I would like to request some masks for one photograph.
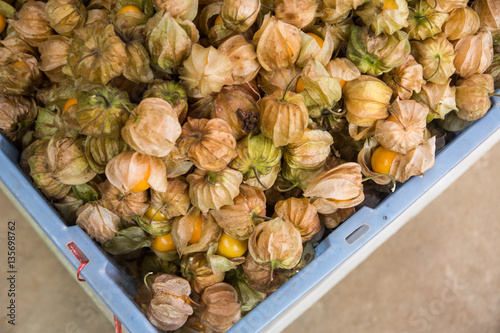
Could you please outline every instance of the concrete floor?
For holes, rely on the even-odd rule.
[[[500,333],[500,327],[500,228],[500,177],[500,146],[496,146],[420,214],[404,227],[303,315],[286,329],[285,333],[304,332],[403,332]],[[0,274],[0,332],[8,333],[85,332],[114,332],[113,327],[78,285],[75,277],[71,276],[7,199],[0,194],[1,227]],[[17,263],[18,267],[17,296],[17,318],[15,327],[7,324],[5,315],[7,303],[6,262],[6,229],[8,220],[17,220]]]

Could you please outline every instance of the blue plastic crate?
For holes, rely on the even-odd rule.
[[[298,304],[300,300],[336,272],[343,269],[342,265],[363,248],[369,246],[384,229],[389,228],[396,218],[408,212],[414,203],[438,183],[446,180],[447,175],[468,156],[489,139],[500,134],[500,98],[493,98],[494,106],[485,116],[461,134],[438,154],[434,167],[426,173],[424,177],[414,177],[401,186],[375,209],[363,208],[329,235],[316,249],[316,257],[313,261],[235,325],[229,332],[260,332],[272,325],[280,315]],[[124,270],[117,265],[113,258],[102,250],[77,226],[66,226],[55,210],[38,190],[34,188],[29,178],[21,170],[18,163],[19,152],[6,138],[0,137],[0,180],[76,270],[81,264],[67,246],[73,241],[90,261],[82,270],[81,275],[96,293],[130,332],[157,332],[133,300],[136,291],[134,283]]]

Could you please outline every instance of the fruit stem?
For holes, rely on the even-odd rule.
[[[405,87],[400,84],[397,80],[397,78],[396,80],[397,76],[393,76],[392,78],[395,83],[402,88],[408,92],[411,93],[413,92],[411,91]]]
[[[392,185],[391,192],[394,192],[396,188],[396,183],[395,179],[391,176],[387,174],[378,174],[373,176],[367,177],[362,179],[361,182],[364,182],[375,178],[382,177],[386,177],[390,178]]]
[[[283,102],[285,101],[286,95],[288,92],[291,86],[291,85],[293,82],[295,80],[302,75],[301,74],[300,72],[299,75],[298,73],[295,77],[294,76],[291,80],[287,85],[287,86],[284,92],[283,96],[280,101]]]
[[[277,186],[277,190],[280,192],[287,192],[298,186],[298,182],[296,182],[294,183],[289,187],[284,189],[280,188],[282,187]]]
[[[265,220],[265,221],[269,221],[273,219],[266,216],[257,215],[253,215],[253,217]]]
[[[147,281],[147,277],[150,275],[154,274],[154,272],[150,272],[148,273],[144,276],[143,281],[147,289],[152,293],[153,293]]]
[[[425,79],[427,81],[429,80],[437,74],[440,68],[441,60],[441,56],[438,56],[438,65],[435,71],[430,77]]]
[[[260,179],[256,169],[255,167],[252,167],[252,170],[258,183],[266,190],[269,188],[263,184]]]
[[[488,96],[491,97],[500,97],[500,95],[498,94],[493,93],[489,93]]]

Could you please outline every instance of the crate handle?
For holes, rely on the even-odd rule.
[[[90,262],[87,258],[80,250],[74,242],[71,242],[67,244],[68,248],[80,263],[80,265],[78,268],[77,273],[77,277],[78,281],[82,282],[86,282],[85,279],[81,278],[80,277],[81,272],[84,267]]]

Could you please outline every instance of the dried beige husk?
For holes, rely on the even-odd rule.
[[[153,3],[157,11],[162,11],[169,12],[172,17],[179,18],[185,20],[193,21],[197,15],[198,9],[198,0],[153,0]]]
[[[51,36],[45,42],[40,43],[39,48],[41,64],[37,67],[43,71],[52,82],[59,83],[66,81],[68,77],[63,71],[64,66],[66,66],[67,62],[68,51],[70,46],[70,39],[62,36]]]
[[[172,238],[175,245],[180,256],[191,253],[200,252],[206,252],[212,243],[217,242],[220,236],[221,231],[218,225],[211,215],[207,214],[206,215],[201,213],[200,208],[192,207],[186,215],[177,217],[174,219],[171,232]],[[201,217],[202,220],[201,225],[201,233],[200,240],[196,243],[191,244],[189,241],[191,239],[195,226],[196,221]]]
[[[238,293],[231,285],[222,282],[206,288],[202,295],[201,300],[205,306],[202,310],[200,319],[202,324],[209,329],[219,332],[224,332],[230,329],[234,324],[240,320],[241,314],[241,305],[238,300]]]
[[[302,44],[299,56],[295,64],[303,68],[307,64],[310,59],[314,59],[320,62],[324,66],[326,66],[332,57],[334,51],[337,47],[332,35],[331,29],[325,29],[326,32],[323,34],[318,31],[313,32],[323,40],[323,45],[320,47],[317,40],[311,36],[301,31],[302,40]]]
[[[332,78],[338,80],[342,88],[346,82],[352,81],[362,76],[359,70],[349,59],[345,58],[335,58],[328,62],[328,63],[325,67],[328,72]]]
[[[273,269],[272,268],[270,263],[261,264],[255,261],[250,254],[247,254],[246,259],[242,266],[244,274],[248,282],[248,286],[260,292],[267,293],[272,293],[284,284],[288,279],[284,274],[279,274],[279,270]]]
[[[454,63],[455,53],[453,46],[446,38],[445,34],[441,34],[434,38],[428,38],[423,41],[411,41],[411,52],[416,61],[423,66],[424,79],[430,82],[441,84],[445,84],[450,77],[455,71]]]
[[[167,181],[165,164],[163,163],[161,159],[136,152],[127,151],[121,153],[110,160],[106,167],[105,173],[108,180],[124,194],[128,193],[142,180],[150,169],[150,175],[147,182],[151,187],[153,189],[160,192],[165,192],[167,189]]]
[[[443,30],[445,34],[449,40],[454,40],[461,39],[468,36],[476,34],[480,27],[480,22],[479,15],[472,9],[468,7],[458,7],[453,10],[450,14],[448,21],[444,24]]]
[[[313,204],[317,209],[318,213],[325,214],[330,214],[341,208],[343,209],[356,206],[364,200],[361,169],[360,165],[356,163],[344,163],[332,169],[321,172],[315,176],[304,193],[304,196],[310,198]]]
[[[260,0],[223,0],[220,13],[224,26],[229,29],[235,31],[240,32],[244,32],[248,30],[253,24],[256,20],[260,11],[260,7],[261,5]]]
[[[467,121],[471,121],[479,119],[484,116],[491,106],[490,94],[494,92],[494,82],[492,76],[489,74],[476,74],[467,79],[457,81],[456,92],[456,104],[458,109],[457,113],[458,117]]]
[[[361,6],[356,9],[356,13],[362,20],[362,21],[374,31],[376,35],[383,33],[392,34],[408,25],[407,20],[409,13],[408,5],[406,0],[392,0],[393,6],[389,8],[385,6],[386,1],[382,0],[367,1]]]
[[[290,83],[289,90],[296,91],[296,80],[295,79],[302,70],[298,67],[294,65],[288,68],[282,68],[272,71],[266,71],[265,69],[261,68],[258,76],[259,88],[263,91],[268,94],[272,94],[277,91],[284,91]]]
[[[188,175],[186,179],[189,184],[189,194],[192,204],[200,209],[203,213],[207,213],[211,209],[219,209],[223,206],[233,204],[233,200],[239,193],[239,188],[243,178],[242,172],[228,168],[226,168],[221,171],[205,171],[197,168],[192,174]]]
[[[243,35],[237,35],[229,38],[222,43],[218,48],[218,50],[228,56],[228,57],[233,64],[232,71],[232,76],[233,84],[238,85],[252,81],[257,75],[260,69],[260,65],[257,59],[257,55],[254,47],[251,43],[247,42]]]
[[[197,293],[201,294],[206,288],[224,281],[225,276],[225,272],[214,270],[210,267],[203,253],[196,253],[192,255],[184,257],[181,263],[181,270],[183,275],[190,283],[192,287]]]
[[[280,217],[284,220],[293,224],[296,229],[300,232],[302,238],[302,242],[305,242],[309,240],[321,230],[321,226],[316,207],[310,203],[307,198],[296,198],[292,197],[283,201],[279,201],[275,206],[275,212],[273,217]]]
[[[193,167],[193,163],[184,155],[180,153],[176,146],[172,151],[166,156],[162,159],[166,167],[167,173],[167,178],[174,178],[185,174]]]
[[[261,99],[258,103],[260,110],[259,127],[264,136],[272,139],[275,146],[278,147],[297,142],[303,135],[308,123],[308,110],[303,96],[292,92],[286,92],[276,91],[276,92]]]
[[[51,27],[60,35],[71,37],[75,29],[78,29],[84,26],[87,16],[87,11],[85,6],[81,1],[73,0],[49,0],[46,4],[44,10],[48,21]]]
[[[149,206],[148,201],[149,199],[148,192],[145,191],[133,193],[135,192],[124,193],[118,188],[114,186],[107,180],[99,185],[99,189],[102,195],[100,202],[106,208],[115,213],[123,219],[130,222],[134,216],[142,216],[147,210]]]
[[[38,114],[37,109],[36,101],[32,98],[20,96],[12,96],[0,94],[0,132],[8,138],[13,141],[21,138],[24,133],[29,129],[36,119]]]
[[[315,20],[317,8],[318,8],[319,2],[315,0],[274,0],[274,10],[276,14],[276,18],[282,21],[293,25],[300,29],[308,27]]]
[[[165,192],[158,192],[151,189],[151,206],[160,212],[169,220],[175,217],[186,215],[190,207],[191,203],[189,196],[188,184],[182,176],[177,178],[172,178],[168,180],[168,190]]]
[[[106,166],[110,160],[122,152],[130,149],[125,142],[120,138],[110,138],[94,137],[88,136],[85,140],[85,154],[89,163],[91,168],[98,174],[104,174]]]
[[[210,94],[221,90],[224,85],[229,85],[233,83],[232,73],[233,69],[233,63],[227,55],[211,46],[206,48],[198,44],[194,44],[190,55],[183,63],[184,68],[180,79],[184,82],[188,89],[188,95],[195,98],[205,97]]]
[[[299,56],[302,41],[301,30],[293,25],[280,21],[275,17],[268,14],[265,17],[261,27],[254,35],[253,39],[253,43],[256,47],[256,51],[259,62],[265,71],[273,71],[282,68],[287,68],[293,65]]]
[[[191,288],[188,281],[175,275],[167,274],[157,276],[152,286],[153,292],[153,298],[147,309],[147,317],[152,324],[158,329],[166,331],[173,331],[183,326],[189,316],[193,314],[193,310],[192,306],[188,304],[188,299],[191,292]]]
[[[431,7],[436,9],[437,11],[444,12],[449,12],[458,7],[466,7],[468,2],[468,0],[427,0],[427,2]]]
[[[475,74],[481,74],[491,65],[493,58],[493,40],[490,31],[485,31],[477,34],[477,35],[465,37],[459,40],[455,45],[456,57],[455,55],[454,63],[457,74],[466,79]]]
[[[435,7],[431,6],[424,0],[418,0],[415,6],[415,10],[410,12],[408,19],[408,26],[405,30],[411,39],[424,40],[427,38],[432,37],[442,32],[443,25],[449,19],[449,14],[444,12],[438,11]]]
[[[456,90],[455,86],[451,86],[451,79],[447,79],[449,80],[444,84],[428,83],[422,86],[422,89],[420,93],[414,95],[414,99],[419,102],[426,104],[430,110],[428,119],[435,119],[433,118],[443,119],[450,111],[457,110],[456,101]]]
[[[340,209],[333,213],[327,215],[319,214],[319,218],[321,222],[326,228],[333,229],[337,227],[343,222],[345,221],[353,215],[354,215],[355,211],[356,211],[354,207],[350,208],[344,209]]]
[[[343,91],[344,100],[347,111],[347,120],[354,125],[365,127],[369,127],[375,123],[379,119],[385,119],[389,114],[387,110],[390,104],[390,100],[392,95],[392,89],[382,81],[372,76],[363,75],[358,78],[345,84]]]
[[[384,148],[404,155],[411,150],[424,141],[424,132],[426,128],[426,119],[430,109],[424,104],[411,100],[401,100],[397,99],[390,105],[390,114],[396,118],[396,122],[387,120],[381,120],[377,121],[374,137]]]
[[[42,81],[42,76],[38,68],[38,62],[36,58],[30,54],[26,53],[15,53],[15,49],[10,49],[6,47],[0,47],[0,94],[17,95],[30,95],[34,91],[35,91]]]
[[[485,27],[487,29],[493,33],[491,34],[497,34],[500,30],[500,3],[495,0],[477,0],[473,2],[472,7],[478,14],[481,22],[481,26]]]
[[[218,118],[212,119],[197,119],[189,118],[182,128],[182,134],[178,146],[181,153],[187,156],[198,168],[211,171],[218,171],[223,170],[232,159],[237,156],[236,149],[236,141],[231,129],[226,121]]]
[[[81,207],[77,212],[77,216],[76,224],[86,232],[91,238],[95,238],[101,244],[117,235],[120,224],[120,218],[111,211],[100,205],[96,201],[90,202]]]
[[[142,100],[140,104],[133,111],[127,122],[121,131],[122,136],[126,143],[137,152],[158,157],[163,157],[169,154],[174,147],[177,140],[181,133],[181,127],[179,123],[177,115],[169,103],[160,98],[147,98]]]
[[[262,221],[261,217],[266,215],[266,198],[263,191],[255,187],[242,184],[240,187],[240,194],[234,198],[234,204],[221,207],[219,210],[213,210],[210,212],[221,228],[230,236],[241,240],[248,239],[252,233],[256,225]]]
[[[284,155],[284,159],[290,167],[294,168],[311,169],[316,169],[322,166],[331,152],[330,147],[333,143],[333,138],[327,131],[319,130],[306,130],[299,141],[285,146]]]
[[[24,4],[16,15],[16,20],[8,19],[7,21],[17,32],[21,38],[31,46],[38,47],[40,43],[44,41],[54,33],[50,26],[46,15],[44,11],[46,4],[40,1],[29,1]]]
[[[410,99],[413,93],[420,93],[422,87],[426,82],[423,78],[423,67],[415,61],[415,59],[410,55],[402,65],[394,69],[388,73],[384,74],[383,79],[386,84],[393,90],[393,98],[399,97],[401,99],[405,100]]]

